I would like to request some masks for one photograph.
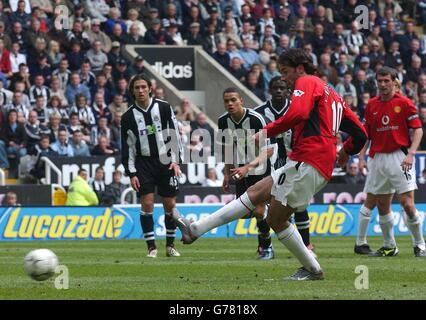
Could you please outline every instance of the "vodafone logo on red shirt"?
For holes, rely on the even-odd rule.
[[[390,120],[389,116],[385,115],[384,115],[381,120],[382,120],[382,124],[384,125],[388,125],[390,121]]]
[[[299,97],[303,95],[304,93],[304,91],[298,90],[294,90],[293,94],[295,97]]]

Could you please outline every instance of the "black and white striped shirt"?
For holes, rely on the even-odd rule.
[[[290,99],[286,99],[282,106],[278,109],[274,108],[270,100],[267,101],[263,104],[255,108],[254,110],[259,113],[266,117],[271,123],[275,121],[284,115],[288,108],[290,104]],[[286,159],[287,155],[287,152],[291,150],[291,146],[292,132],[291,130],[288,131],[281,134],[276,137],[276,142],[278,146],[278,158],[282,159]]]
[[[220,131],[224,133],[225,136],[231,134],[233,138],[234,155],[233,162],[234,167],[239,167],[254,160],[259,155],[257,152],[253,153],[248,144],[248,139],[254,134],[260,130],[270,122],[267,118],[252,109],[244,108],[245,112],[244,116],[237,123],[228,112],[219,117],[218,122],[218,127]],[[254,170],[252,174],[264,174],[264,168],[260,166]],[[268,138],[266,142],[266,146],[270,146],[275,142],[275,138]],[[224,145],[226,142],[219,133],[217,143]],[[228,162],[223,153],[223,147],[222,149],[222,160],[226,163]],[[269,159],[267,166],[271,166]],[[230,133],[225,133],[227,131]]]
[[[151,98],[148,109],[143,109],[135,103],[123,114],[121,121],[122,159],[126,174],[131,177],[136,176],[136,164],[137,158],[143,157],[154,157],[159,159],[163,164],[167,159],[169,163],[174,162],[179,163],[181,158],[182,149],[178,125],[172,108],[168,102],[157,98]]]
[[[43,85],[43,86],[38,87],[34,85],[30,88],[29,93],[30,103],[35,105],[36,99],[39,96],[43,96],[44,98],[44,107],[46,106],[50,98],[50,89],[46,86]]]

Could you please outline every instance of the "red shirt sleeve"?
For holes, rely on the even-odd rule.
[[[264,127],[267,132],[267,137],[274,137],[281,133],[293,128],[299,123],[308,119],[310,113],[313,108],[316,99],[322,96],[324,89],[324,85],[321,86],[322,82],[321,80],[316,81],[315,77],[309,76],[303,76],[296,81],[290,105],[286,113],[280,118]]]
[[[409,99],[404,99],[407,105],[405,109],[405,112],[407,124],[409,128],[413,128],[413,129],[422,127],[422,124],[419,117],[418,111],[416,107],[413,102]]]
[[[361,123],[358,118],[351,109],[345,106],[342,121],[340,126],[340,130],[345,132],[349,134],[350,136],[343,145],[344,150],[351,155],[357,154],[364,146],[368,137],[366,129]]]

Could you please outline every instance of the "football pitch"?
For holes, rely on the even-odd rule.
[[[283,246],[274,237],[273,242],[277,258],[270,261],[257,261],[255,251],[257,244],[256,238],[218,239],[201,239],[189,246],[177,245],[182,256],[178,258],[167,258],[165,254],[164,241],[157,241],[159,252],[158,259],[146,258],[146,244],[141,240],[81,241],[20,242],[0,242],[0,299],[112,299],[165,300],[172,299],[185,300],[208,299],[232,300],[257,299],[408,299],[426,299],[426,259],[414,258],[410,237],[397,237],[400,253],[397,257],[373,258],[355,255],[353,251],[354,238],[344,237],[315,237],[313,241],[326,277],[324,281],[293,282],[283,281],[284,277],[295,272],[300,265]],[[39,283],[29,278],[23,271],[23,259],[26,253],[35,248],[49,248],[57,254],[61,265],[66,265],[69,271],[69,290],[56,290],[54,278]],[[382,237],[370,237],[370,243],[373,249],[377,249],[382,243]],[[368,289],[357,289],[355,283],[366,285],[367,274],[368,269]],[[362,269],[362,273],[354,272],[358,265]],[[364,277],[361,282],[359,276]]]

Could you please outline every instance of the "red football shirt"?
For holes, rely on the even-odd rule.
[[[336,136],[340,130],[347,132],[352,136],[362,137],[362,139],[357,139],[349,138],[344,145],[345,150],[350,154],[358,153],[365,143],[366,133],[364,128],[356,116],[346,105],[341,97],[327,84],[316,76],[302,76],[296,81],[290,106],[285,114],[277,120],[269,124],[264,128],[267,132],[267,137],[273,137],[290,129],[294,130],[292,152],[287,156],[292,160],[305,162],[316,168],[325,179],[330,180],[336,158]]]
[[[369,156],[373,158],[376,153],[391,153],[403,147],[407,148],[411,144],[409,136],[409,128],[421,128],[422,125],[418,115],[416,107],[411,100],[398,93],[396,93],[390,101],[381,101],[379,96],[372,98],[368,103],[365,112],[365,126],[371,141]]]

